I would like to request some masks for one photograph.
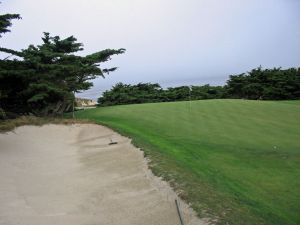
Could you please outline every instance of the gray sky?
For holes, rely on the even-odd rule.
[[[85,50],[81,53],[86,54],[107,48],[127,48],[126,54],[113,57],[112,61],[105,66],[118,66],[119,70],[111,74],[105,79],[100,78],[94,81],[94,87],[81,95],[81,97],[97,98],[103,90],[107,90],[114,84],[118,82],[130,83],[147,82],[159,82],[163,87],[196,84],[224,84],[229,75],[245,72],[260,65],[264,67],[300,67],[300,0],[85,0],[3,0],[0,9],[2,14],[8,12],[21,14],[22,20],[13,22],[12,32],[0,39],[0,45],[18,50],[26,47],[30,44],[37,44],[41,43],[42,32],[46,31],[62,37],[73,35],[84,44]]]

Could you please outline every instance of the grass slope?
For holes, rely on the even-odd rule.
[[[286,102],[231,100],[207,100],[203,101],[161,103],[117,106],[93,109],[77,112],[77,118],[90,119],[99,123],[107,125],[132,138],[135,144],[142,147],[148,157],[152,160],[151,167],[156,174],[162,176],[170,182],[193,207],[202,216],[217,216],[219,224],[300,224],[299,212],[300,208],[300,107],[300,101]]]

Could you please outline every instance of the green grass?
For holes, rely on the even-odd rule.
[[[77,118],[89,119],[99,123],[107,125],[132,138],[135,144],[143,149],[145,153],[151,160],[151,167],[155,174],[163,177],[171,183],[192,206],[200,216],[208,216],[218,219],[218,224],[300,224],[300,105],[300,101],[285,102],[263,101],[229,100],[208,100],[204,101],[181,102],[129,105],[99,108],[76,112]]]

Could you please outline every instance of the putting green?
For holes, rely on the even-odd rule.
[[[300,101],[284,101],[280,102],[266,101],[226,100],[202,100],[204,101],[160,103],[106,107],[76,112],[77,118],[87,118],[102,124],[108,125],[116,130],[133,138],[134,143],[143,149],[148,157],[152,160],[151,164],[153,171],[171,182],[177,190],[183,190],[182,197],[192,203],[194,209],[201,215],[208,215],[217,217],[220,224],[280,224],[300,224],[300,126]]]

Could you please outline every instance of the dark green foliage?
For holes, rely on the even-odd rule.
[[[21,19],[20,15],[18,14],[3,14],[5,15],[0,15],[0,39],[2,36],[2,34],[9,32],[10,32],[9,27],[12,25],[11,20],[16,19]],[[0,118],[4,118],[6,117],[6,113],[5,112],[2,108],[2,99],[4,95],[2,89],[0,89]],[[3,60],[0,60],[0,69],[2,69],[5,65],[3,64]],[[10,52],[15,52],[12,50],[7,49],[6,48],[7,52],[12,51]],[[5,49],[0,47],[0,51],[3,49]],[[1,5],[1,1],[0,3]]]
[[[160,86],[157,84],[144,83],[140,83],[136,85],[129,85],[121,83],[117,83],[112,89],[103,93],[103,97],[99,98],[98,101],[101,105],[111,105],[130,104],[139,103],[152,102],[156,102],[160,101],[159,99],[160,95],[159,94],[162,90]]]
[[[225,98],[226,96],[225,89],[221,86],[211,86],[207,84],[208,85],[198,86],[192,86],[192,93],[191,91],[192,96],[192,100],[209,99],[218,99]]]
[[[200,86],[191,86],[193,87],[184,86],[165,89],[167,90],[162,89],[160,85],[156,83],[155,84],[147,83],[140,83],[136,85],[129,85],[121,83],[117,83],[111,90],[103,92],[103,96],[98,99],[98,103],[102,106],[112,105],[131,104],[145,103],[156,102],[161,102],[180,101],[192,99],[192,100],[207,99],[220,98],[224,97],[224,88],[217,86],[216,87],[208,85]]]
[[[264,70],[260,67],[245,74],[245,73],[238,75],[231,75],[225,86],[212,86],[208,85],[198,86],[184,86],[164,89],[158,84],[144,83],[140,83],[136,85],[129,85],[121,83],[116,84],[112,89],[103,93],[103,96],[98,99],[98,103],[102,106],[126,104],[146,103],[151,102],[166,102],[190,100],[212,99],[233,98],[238,98],[256,100],[287,100],[300,99],[300,68],[292,68],[284,70],[280,68],[268,69]]]
[[[109,60],[112,55],[117,54],[121,54],[126,50],[122,49],[117,50],[109,49],[91,54],[83,57],[72,54],[74,53],[83,50],[81,43],[76,42],[77,40],[73,36],[63,39],[57,36],[51,37],[48,33],[44,33],[43,43],[37,46],[31,45],[26,49],[19,52],[8,49],[1,48],[0,51],[12,54],[21,58],[21,60],[0,60],[0,79],[1,105],[4,110],[10,112],[14,112],[18,114],[25,114],[32,113],[36,115],[40,115],[59,114],[70,109],[74,98],[74,93],[89,89],[92,85],[91,80],[99,76],[104,77],[104,74],[115,70],[117,68],[103,69],[99,68],[99,63]]]
[[[12,25],[11,20],[14,19],[21,19],[20,15],[18,14],[3,14],[5,15],[0,15],[0,37],[2,37],[2,34],[9,32],[11,31],[8,28]]]
[[[190,96],[191,93],[190,88],[189,86],[179,86],[181,87],[167,88],[167,90],[165,92],[164,96],[163,94],[163,100],[166,101],[173,101],[188,100]]]
[[[78,42],[76,38],[72,36],[62,39],[58,36],[51,37],[49,33],[45,32],[42,38],[42,44],[37,46],[31,45],[26,49],[20,51],[16,51],[8,48],[0,47],[0,51],[11,55],[1,60],[0,61],[0,118],[11,117],[12,113],[15,116],[22,114],[51,115],[60,114],[70,109],[74,99],[74,93],[89,89],[93,84],[89,81],[100,76],[104,77],[104,74],[115,71],[117,67],[102,69],[99,67],[100,63],[108,61],[112,55],[125,53],[125,49],[108,49],[84,56],[80,56],[73,54],[79,51],[83,50],[83,44]],[[6,14],[0,16],[0,35],[10,31],[11,19],[20,19],[19,14]],[[14,56],[14,59],[10,60],[10,56]]]
[[[254,100],[258,99],[267,100],[281,100],[296,99],[300,99],[300,68],[292,68],[284,70],[280,68],[268,69],[263,70],[260,66],[259,68],[251,70],[250,72],[237,75],[231,75],[229,80],[227,82],[226,89],[230,97],[237,98],[253,99]]]

